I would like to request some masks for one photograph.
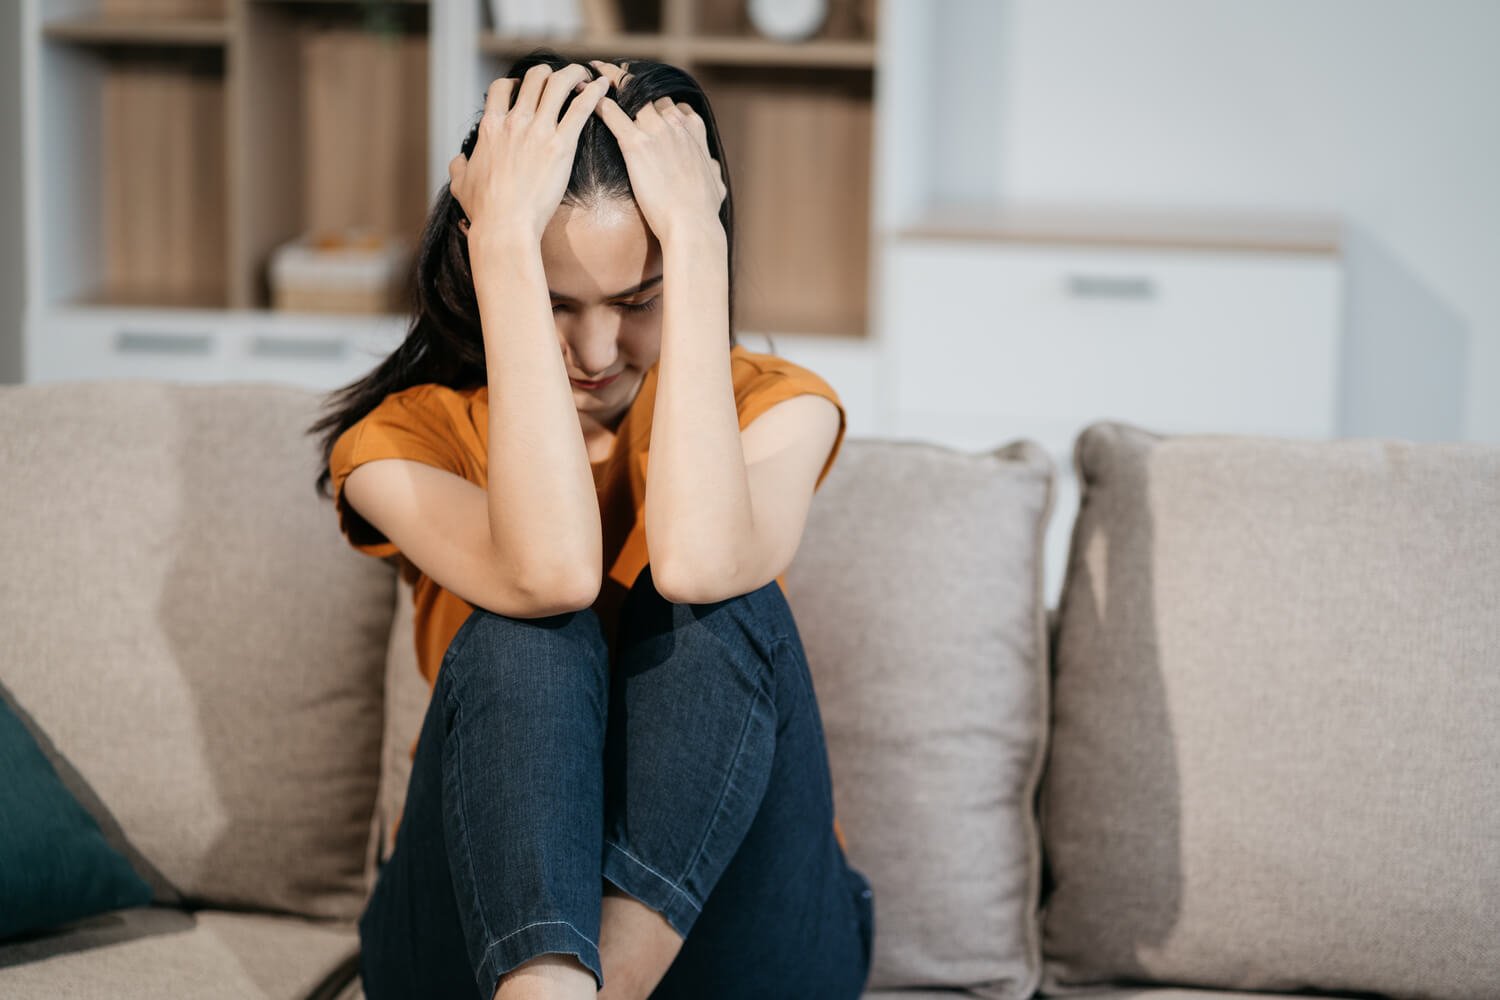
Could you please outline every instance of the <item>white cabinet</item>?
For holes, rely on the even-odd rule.
[[[1342,268],[1332,253],[1023,244],[1003,240],[892,238],[885,247],[882,317],[886,428],[892,436],[927,440],[970,451],[985,450],[1017,437],[1033,438],[1049,450],[1059,469],[1059,495],[1049,531],[1046,574],[1049,602],[1056,603],[1079,487],[1073,480],[1072,445],[1080,429],[1097,420],[1122,420],[1164,433],[1236,433],[1315,438],[1337,435]]]
[[[190,382],[259,381],[298,385],[314,389],[331,389],[362,377],[399,345],[405,334],[405,316],[370,317],[275,314],[263,311],[56,308],[46,313],[44,327],[31,339],[27,381],[46,382],[103,378],[143,378]]]

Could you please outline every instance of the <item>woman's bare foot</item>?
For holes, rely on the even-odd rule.
[[[681,948],[684,941],[661,913],[647,906],[606,879],[603,883],[600,950],[605,987],[598,995],[599,1000],[645,1000],[660,982]]]

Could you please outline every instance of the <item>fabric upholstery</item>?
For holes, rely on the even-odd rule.
[[[807,652],[828,742],[836,809],[849,841],[849,860],[871,880],[877,908],[871,989],[913,984],[975,987],[980,997],[1028,997],[1040,975],[1039,932],[1035,918],[1040,876],[1039,838],[1031,805],[1044,750],[1046,627],[1041,578],[1042,545],[1053,498],[1053,465],[1034,442],[1013,442],[988,454],[970,455],[918,443],[849,439],[813,502],[801,548],[785,575],[788,598]],[[391,708],[381,794],[389,854],[389,819],[403,802],[410,767],[404,751],[419,730],[427,695],[410,648],[410,597],[402,593],[392,640],[387,700]]]
[[[1455,1000],[1500,997],[1500,658],[1500,447],[1365,439],[1317,441],[1212,435],[1171,437],[1118,422],[1099,422],[1080,433],[1073,455],[1082,493],[1058,615],[1051,749],[1039,803],[1052,884],[1044,908],[1045,993],[1115,979],[1231,989],[1356,991]]]
[[[1308,994],[1206,990],[1176,987],[1138,986],[1134,987],[1104,987],[1085,992],[1070,992],[1064,995],[1085,1000],[1308,1000]],[[1036,997],[1043,998],[1050,995],[1039,992]]]
[[[292,917],[207,910],[194,912],[156,906],[123,910],[82,920],[27,942],[0,945],[0,996],[19,998],[68,998],[72,1000],[160,1000],[168,997],[201,1000],[310,1000],[332,996],[339,985],[357,979],[358,938],[354,928]]]
[[[384,660],[394,600],[394,569],[351,550],[340,537],[330,503],[312,488],[322,460],[306,433],[320,397],[309,390],[262,384],[193,385],[143,380],[0,386],[0,478],[5,494],[0,536],[8,571],[0,576],[0,678],[46,739],[49,759],[111,840],[152,886],[158,902],[256,908],[347,920],[357,916],[368,890],[365,861],[379,770]]]
[[[1036,909],[1040,884],[1039,838],[1032,803],[1045,748],[1047,639],[1042,580],[1043,542],[1054,499],[1055,466],[1039,445],[1023,439],[977,455],[919,442],[851,440],[813,504],[801,547],[787,573],[788,595],[809,660],[828,742],[835,799],[852,864],[870,878],[875,900],[875,939],[870,988],[957,986],[991,998],[1023,998],[1032,994],[1041,971]]]
[[[393,626],[387,652],[385,698],[387,707],[380,787],[381,860],[388,858],[394,849],[396,825],[403,808],[413,761],[408,749],[417,741],[431,692],[418,667],[414,639],[414,604],[411,584],[399,580]]]

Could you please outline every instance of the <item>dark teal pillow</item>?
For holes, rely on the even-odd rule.
[[[62,783],[52,765],[4,699],[0,697],[0,902],[0,939],[39,930],[103,912],[151,903],[152,891],[124,858],[106,842],[99,825]]]

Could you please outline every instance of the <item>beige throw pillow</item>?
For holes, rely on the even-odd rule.
[[[1492,1000],[1500,991],[1500,447],[1365,439],[1310,441],[1219,435],[1165,437],[1121,422],[1100,422],[1083,430],[1073,453],[1082,494],[1059,611],[1051,749],[1041,795],[1041,815],[1052,886],[1044,908],[1045,993],[1060,994],[1113,979],[1269,991],[1364,991],[1449,1000]]]

